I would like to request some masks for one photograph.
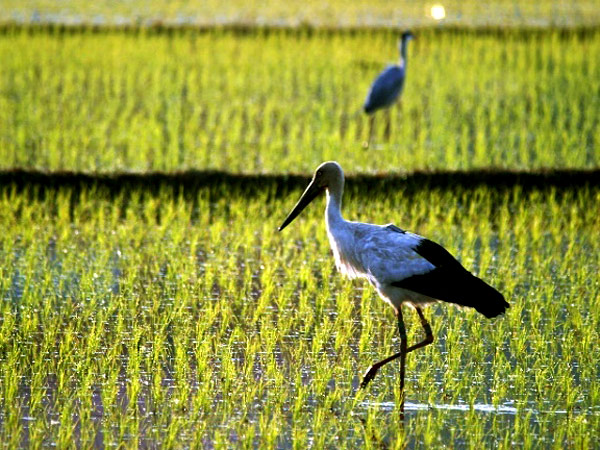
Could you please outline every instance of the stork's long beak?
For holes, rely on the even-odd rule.
[[[290,223],[305,209],[307,205],[319,195],[323,190],[323,188],[317,185],[313,179],[308,186],[297,203],[292,210],[288,215],[278,230],[281,231]]]

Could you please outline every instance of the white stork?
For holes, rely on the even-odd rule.
[[[293,209],[279,228],[280,232],[298,216],[305,207],[323,191],[327,194],[325,217],[329,240],[338,270],[350,278],[366,278],[382,298],[395,309],[401,341],[400,352],[374,364],[367,370],[361,383],[362,389],[374,378],[380,367],[397,358],[401,360],[401,391],[404,392],[405,354],[434,342],[431,327],[423,315],[422,306],[438,301],[443,301],[473,308],[490,319],[501,314],[510,306],[501,293],[470,273],[442,246],[421,236],[403,230],[391,224],[379,225],[347,221],[342,217],[341,207],[344,184],[344,173],[338,162],[330,161],[321,164],[316,170],[310,183]],[[418,314],[426,336],[423,341],[408,347],[401,307],[405,303],[414,307]]]

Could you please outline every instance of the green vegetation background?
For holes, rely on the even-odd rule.
[[[409,47],[408,74],[401,107],[392,107],[390,134],[385,134],[386,112],[378,112],[371,150],[361,148],[368,135],[368,120],[360,110],[370,83],[385,65],[397,59],[397,33],[389,30],[354,32],[251,30],[98,32],[85,28],[72,31],[8,27],[0,39],[0,167],[93,172],[205,169],[258,173],[309,172],[323,160],[338,159],[351,172],[497,168],[521,169],[598,167],[600,160],[600,62],[590,55],[600,55],[600,32],[569,32],[554,30],[533,32],[421,31]]]
[[[428,307],[436,342],[408,359],[407,421],[398,420],[398,366],[387,365],[367,392],[357,391],[361,373],[374,361],[397,350],[398,338],[390,310],[367,284],[339,277],[330,256],[320,205],[311,206],[284,234],[274,231],[301,191],[288,172],[308,173],[324,159],[338,159],[351,174],[406,172],[422,169],[597,169],[599,164],[600,54],[599,10],[593,2],[445,2],[449,19],[433,28],[423,2],[370,2],[368,15],[363,2],[302,2],[302,9],[277,2],[100,2],[0,0],[0,161],[0,170],[25,169],[103,173],[218,169],[234,173],[283,174],[276,183],[228,177],[205,184],[169,184],[106,186],[84,177],[69,185],[26,183],[27,172],[0,186],[0,441],[4,446],[113,447],[394,447],[593,448],[600,425],[599,270],[600,192],[591,172],[579,186],[526,185],[390,185],[386,176],[368,185],[348,182],[344,213],[348,219],[397,225],[439,241],[474,272],[502,290],[512,306],[505,316],[490,322],[469,311],[441,306]],[[371,80],[396,55],[398,29],[420,27],[409,49],[409,72],[402,108],[392,108],[389,137],[380,114],[371,150],[362,150],[368,122],[359,110]],[[419,323],[407,312],[409,339],[418,339]]]
[[[437,341],[407,360],[407,401],[420,409],[409,411],[405,428],[397,416],[399,365],[387,365],[367,391],[357,391],[361,373],[375,360],[397,351],[398,338],[393,315],[367,284],[339,277],[330,256],[320,205],[314,205],[283,234],[274,230],[301,191],[279,193],[269,188],[249,197],[246,191],[217,183],[211,187],[188,191],[165,186],[153,192],[142,188],[109,194],[104,188],[2,190],[0,194],[0,259],[6,263],[0,266],[0,440],[12,448],[26,442],[65,445],[183,446],[303,447],[388,445],[392,447],[457,445],[481,448],[593,447],[600,424],[599,346],[600,310],[598,211],[589,206],[600,202],[599,188],[525,191],[521,188],[421,189],[411,192],[371,191],[368,203],[362,191],[348,185],[345,211],[348,218],[385,224],[392,218],[397,225],[418,231],[442,243],[468,267],[501,290],[512,304],[504,317],[489,322],[475,312],[439,305],[427,309]],[[410,341],[420,339],[420,328],[416,316],[406,313]]]

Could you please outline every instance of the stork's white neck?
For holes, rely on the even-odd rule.
[[[341,212],[342,194],[341,190],[335,189],[327,189],[327,198],[326,215],[326,219],[328,226],[334,226],[344,221]]]

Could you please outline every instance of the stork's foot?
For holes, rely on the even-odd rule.
[[[363,379],[360,385],[361,390],[362,389],[366,388],[366,387],[370,381],[374,378],[377,373],[380,367],[376,365],[372,365],[365,373],[363,376]]]

